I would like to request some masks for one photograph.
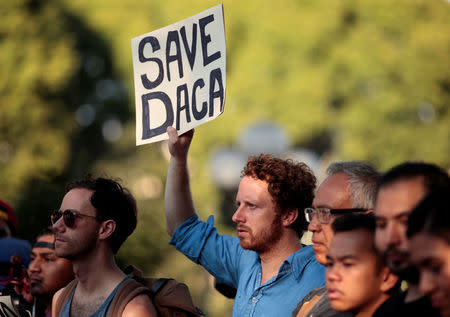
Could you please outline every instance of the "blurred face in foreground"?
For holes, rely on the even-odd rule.
[[[261,180],[248,176],[244,176],[241,181],[236,198],[237,209],[231,219],[237,224],[237,232],[242,248],[252,250],[261,254],[269,250],[280,240],[282,233],[281,217],[275,211],[275,204],[268,190],[268,185],[266,181]]]
[[[409,267],[409,249],[408,240],[406,234],[408,218],[412,210],[424,196],[426,193],[421,176],[413,179],[399,180],[380,189],[377,196],[375,211],[376,221],[376,231],[375,240],[377,249],[383,254],[387,264],[394,273],[400,273]]]
[[[331,243],[327,257],[326,284],[328,295],[332,308],[338,311],[348,311],[352,312],[357,316],[371,316],[376,309],[389,297],[386,293],[394,286],[397,279],[389,272],[388,268],[383,265],[377,256],[374,247],[374,240],[373,233],[364,229],[358,229],[356,230],[336,233]]]
[[[43,296],[47,295],[52,296],[56,291],[64,286],[73,279],[74,275],[71,262],[63,258],[57,257],[53,248],[43,246],[39,247],[33,247],[31,254],[32,261],[29,266],[28,271],[30,278],[31,293],[35,296]],[[37,238],[37,243],[44,242],[54,244],[54,235],[45,235]]]
[[[442,316],[446,317],[450,315],[450,246],[447,241],[440,237],[421,232],[412,237],[410,242],[414,247],[411,252],[411,259],[420,272],[420,277],[419,288],[421,292],[429,297],[433,306],[440,310]]]

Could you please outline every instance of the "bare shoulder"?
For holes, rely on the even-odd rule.
[[[137,316],[146,317],[157,317],[157,313],[155,308],[149,297],[145,294],[141,294],[133,298],[126,306],[122,314],[122,317],[133,317]]]

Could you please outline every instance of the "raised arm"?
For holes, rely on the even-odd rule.
[[[171,155],[166,181],[165,194],[165,205],[166,227],[168,234],[172,236],[177,227],[186,220],[195,214],[195,210],[191,194],[188,170],[187,165],[187,160],[188,150],[195,130],[191,130],[179,136],[173,127],[168,127],[167,130],[169,137],[169,151]]]

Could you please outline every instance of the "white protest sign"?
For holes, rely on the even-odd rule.
[[[226,83],[226,53],[223,8],[221,4],[210,9],[181,21],[152,32],[142,35],[131,40],[133,61],[136,105],[136,146],[168,139],[166,128],[171,125],[176,128],[179,134],[183,133],[197,126],[217,118],[224,111],[224,103]]]

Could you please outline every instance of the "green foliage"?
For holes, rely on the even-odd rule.
[[[64,185],[68,180],[79,177],[91,170],[91,165],[109,151],[110,145],[102,138],[102,126],[107,119],[114,118],[126,122],[130,116],[130,109],[122,106],[127,99],[126,93],[114,73],[108,45],[96,32],[90,29],[77,17],[67,11],[55,1],[22,0],[1,2],[2,18],[0,22],[0,60],[2,64],[0,80],[0,170],[0,191],[3,199],[10,201],[15,208],[19,217],[19,235],[31,241],[43,227],[49,225],[50,210],[58,207],[64,191]],[[83,104],[88,105],[96,117],[92,123],[83,125],[75,120],[76,111]]]
[[[208,164],[211,152],[220,146],[233,144],[244,128],[255,121],[269,119],[283,126],[295,145],[312,148],[327,161],[352,159],[367,160],[384,169],[405,160],[422,160],[434,162],[450,170],[450,58],[450,9],[448,1],[438,0],[301,1],[297,0],[267,1],[224,1],[227,48],[227,87],[225,112],[220,118],[197,129],[191,152],[190,161],[193,194],[199,214],[205,219],[211,211],[218,210],[221,196],[211,181]],[[166,275],[184,279],[191,285],[196,300],[211,316],[230,315],[230,303],[213,293],[204,276],[169,246],[163,217],[163,189],[167,163],[164,157],[164,143],[135,147],[134,92],[130,43],[131,38],[186,18],[217,4],[208,0],[179,1],[95,0],[62,1],[18,0],[2,2],[0,25],[0,195],[14,205],[20,216],[21,235],[30,239],[47,223],[48,209],[58,207],[66,182],[89,171],[119,177],[137,195],[140,211],[138,228],[118,253],[121,265],[135,263],[148,274]],[[110,117],[118,118],[123,125],[123,136],[115,143],[106,143],[101,132],[103,123]],[[83,104],[92,104],[97,114],[92,124],[83,127],[75,119],[74,112]]]

